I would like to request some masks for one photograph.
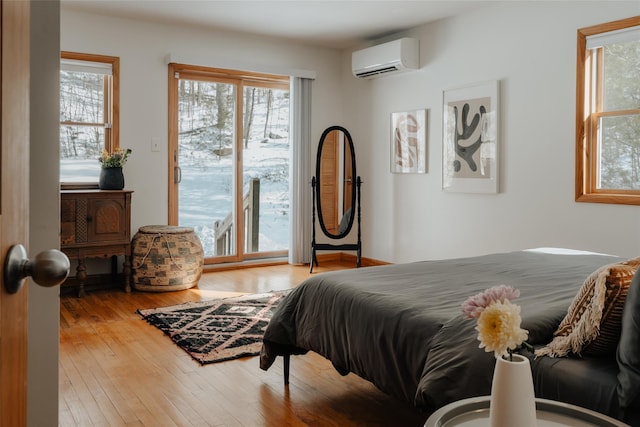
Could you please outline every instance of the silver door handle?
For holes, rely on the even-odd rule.
[[[182,178],[181,169],[179,166],[175,166],[174,169],[174,182],[175,184],[179,184],[180,183]]]
[[[24,246],[17,244],[10,248],[5,260],[4,271],[4,280],[7,291],[12,294],[18,292],[21,288],[26,277],[32,277],[35,283],[44,287],[53,287],[59,285],[67,278],[70,268],[70,263],[68,257],[61,251],[52,249],[41,252],[35,257],[33,261],[29,260]]]

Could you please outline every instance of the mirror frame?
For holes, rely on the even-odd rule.
[[[322,209],[320,191],[316,191],[315,195],[317,206],[318,221],[322,230],[324,235],[332,239],[341,239],[347,236],[350,232],[355,221],[356,193],[357,193],[356,184],[356,176],[357,178],[356,168],[355,151],[352,138],[347,129],[341,126],[334,125],[325,129],[321,136],[317,151],[315,180],[317,188],[320,189],[320,165],[325,139],[328,134],[333,131],[339,131],[343,132],[349,148],[351,156],[352,178],[353,182],[351,194],[351,204],[352,208],[350,213],[348,225],[342,233],[336,234],[330,233],[326,228],[322,214]]]

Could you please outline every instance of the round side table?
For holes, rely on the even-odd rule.
[[[578,406],[550,400],[536,398],[537,418],[537,427],[544,427],[631,427],[624,423],[602,414]],[[427,419],[425,427],[489,427],[489,396],[465,399],[451,403],[437,410]]]

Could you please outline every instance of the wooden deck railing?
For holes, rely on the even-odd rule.
[[[244,252],[257,252],[259,249],[259,222],[260,188],[260,180],[256,178],[252,178],[249,183],[249,190],[243,197],[244,237]],[[233,235],[234,231],[234,224],[233,213],[229,213],[222,221],[216,221],[214,224],[215,240],[215,256],[234,254],[235,250]]]

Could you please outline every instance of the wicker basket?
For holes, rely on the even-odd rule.
[[[139,228],[132,241],[132,286],[137,290],[158,292],[182,290],[190,288],[197,285],[202,273],[204,258],[203,249],[200,241],[191,227],[185,227],[158,225],[152,225]]]

